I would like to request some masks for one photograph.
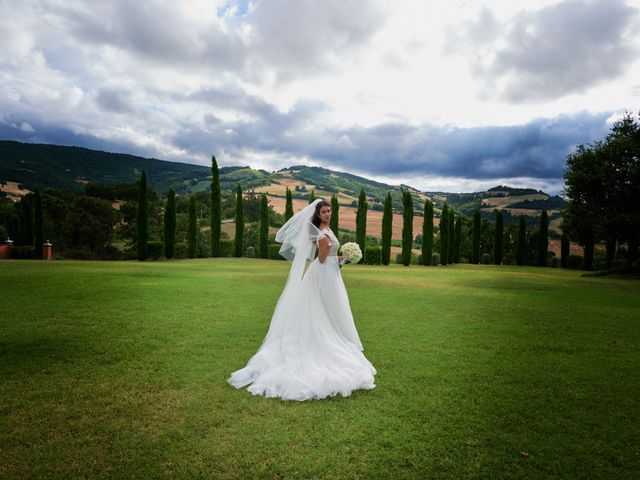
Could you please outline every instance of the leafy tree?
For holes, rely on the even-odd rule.
[[[260,233],[259,241],[260,253],[260,258],[268,258],[268,231],[269,227],[268,214],[268,201],[266,195],[262,193],[261,198],[261,210]]]
[[[519,220],[519,225],[517,246],[516,261],[517,265],[521,266],[524,265],[525,260],[526,238],[526,224],[525,220],[524,215],[521,214]]]
[[[455,224],[454,241],[454,255],[453,259],[454,263],[460,263],[460,255],[462,236],[462,229],[463,219],[460,214],[457,219]]]
[[[473,227],[473,236],[472,255],[472,259],[471,263],[478,264],[480,260],[480,246],[481,224],[481,217],[480,212],[477,207],[474,212]]]
[[[194,195],[190,195],[189,204],[188,231],[188,258],[196,258],[197,238],[197,225],[196,204],[196,200]]]
[[[285,221],[287,221],[293,216],[294,212],[293,213],[292,198],[292,193],[288,186],[287,188],[286,186],[286,198],[285,217]]]
[[[449,222],[448,218],[449,214],[449,208],[446,201],[443,206],[441,215],[440,220],[440,256],[442,265],[447,265],[449,256],[448,250],[449,246]]]
[[[43,254],[42,248],[44,241],[44,223],[43,216],[42,199],[40,189],[38,184],[35,189],[35,213],[34,217],[35,223],[35,259],[43,259]]]
[[[234,257],[241,257],[243,252],[244,226],[243,196],[242,191],[241,184],[237,182],[236,195],[235,226],[235,228]],[[290,192],[287,187],[287,189],[290,195]]]
[[[368,206],[366,199],[365,193],[362,187],[359,194],[357,210],[356,217],[356,242],[360,247],[361,251],[364,252],[365,250],[366,228],[367,212]]]
[[[70,221],[70,243],[75,246],[84,246],[89,247],[90,251],[95,252],[96,247],[107,245],[112,239],[114,226],[118,219],[118,215],[112,206],[111,201],[91,197],[83,195],[75,195],[73,199]]]
[[[495,246],[494,263],[497,265],[501,265],[503,256],[503,246],[504,232],[503,217],[502,210],[495,210],[496,217],[495,240]]]
[[[422,257],[423,265],[431,265],[433,250],[433,232],[434,228],[433,223],[433,205],[429,198],[425,199],[424,210],[422,250]],[[390,193],[389,195],[389,202],[390,200]]]
[[[543,210],[541,214],[540,221],[538,242],[537,257],[537,265],[543,267],[547,265],[548,239],[548,218],[547,211]]]
[[[382,241],[382,265],[389,265],[390,261],[390,254],[392,234],[393,210],[391,193],[387,192],[384,202],[381,237]]]
[[[568,237],[565,233],[563,233],[561,239],[561,267],[566,269],[568,265],[567,262],[570,252],[570,245]]]
[[[410,265],[411,261],[413,238],[413,200],[410,192],[403,189],[402,193],[403,203],[403,219],[402,242],[402,255],[403,265],[408,266]]]
[[[221,224],[221,196],[219,174],[219,170],[215,156],[212,156],[212,165],[211,169],[212,173],[211,192],[211,257],[220,257]]]
[[[330,221],[330,228],[336,236],[338,236],[339,230],[339,203],[336,194],[333,194],[331,198],[331,213],[332,213]]]
[[[138,260],[143,260],[147,259],[149,255],[148,248],[148,241],[149,237],[148,232],[148,210],[147,187],[147,181],[146,172],[142,170],[139,182],[137,218],[136,224],[137,238],[137,254]]]
[[[176,232],[176,211],[175,190],[171,187],[168,192],[167,201],[164,216],[164,256],[168,259],[173,258],[175,254]]]

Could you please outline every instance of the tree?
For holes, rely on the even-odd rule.
[[[411,262],[413,238],[413,201],[410,191],[402,189],[403,211],[403,219],[402,242],[402,253],[403,265],[409,266]]]
[[[113,234],[113,229],[118,219],[118,215],[117,211],[113,209],[111,201],[82,195],[78,195],[73,198],[72,203],[71,216],[69,219],[70,243],[75,246],[84,246],[89,247],[90,251],[94,252],[96,247],[106,245],[111,241]]]
[[[445,202],[442,211],[440,219],[440,245],[441,265],[447,265],[449,256],[448,252],[449,242],[449,221],[448,219],[449,211],[447,203]]]
[[[190,195],[189,201],[188,220],[188,258],[195,258],[196,254],[197,242],[197,223],[196,204],[196,200],[194,195]]]
[[[564,232],[561,238],[561,268],[568,268],[568,259],[570,252],[570,245],[568,237]]]
[[[521,214],[519,220],[519,225],[517,246],[516,261],[517,265],[521,266],[524,265],[525,258],[526,240],[526,224],[525,220],[524,215]]]
[[[34,215],[35,225],[35,259],[43,259],[43,248],[42,248],[44,241],[44,223],[43,216],[42,199],[40,189],[38,184],[35,189],[35,210]]]
[[[339,203],[336,194],[333,194],[331,198],[331,213],[332,213],[330,221],[330,228],[336,236],[338,236],[339,230]]]
[[[313,189],[310,191],[308,203],[311,204],[316,199],[315,194]]]
[[[356,242],[359,246],[364,255],[365,248],[366,230],[367,211],[368,207],[364,190],[361,186],[359,195],[358,202],[356,217]]]
[[[175,192],[173,188],[170,188],[168,192],[167,202],[164,214],[164,254],[167,259],[173,258],[175,254],[176,226],[176,209]]]
[[[235,257],[241,257],[243,252],[244,226],[244,220],[243,197],[241,184],[237,182],[236,195],[235,224],[235,231],[234,254]],[[291,193],[287,188],[289,195]]]
[[[494,263],[497,265],[501,265],[503,256],[503,245],[504,233],[503,214],[501,210],[495,210],[496,219],[496,223],[494,249],[495,250],[494,257]]]
[[[455,236],[454,243],[454,263],[460,263],[460,255],[462,235],[462,224],[463,220],[461,215],[459,215],[456,221],[455,225],[455,229],[454,236]]]
[[[259,243],[260,255],[261,258],[268,258],[268,231],[269,227],[268,216],[268,201],[266,195],[262,193],[261,198],[261,206],[260,229]]]
[[[472,259],[471,263],[478,264],[480,260],[480,246],[481,224],[481,217],[480,212],[477,207],[474,212],[473,227],[472,253]]]
[[[148,210],[147,187],[147,181],[146,172],[142,170],[138,188],[138,206],[136,227],[137,237],[137,256],[138,260],[142,261],[148,258],[149,254],[148,249]]]
[[[455,214],[452,207],[451,209],[450,207],[448,217],[448,234],[449,238],[448,255],[448,264],[453,264],[454,262],[455,227]]]
[[[20,201],[19,233],[19,244],[24,245],[34,245],[34,228],[33,209],[32,200],[33,196],[30,194],[23,197]]]
[[[292,203],[292,193],[288,186],[287,188],[286,186],[286,196],[285,217],[285,221],[287,221],[294,215]]]
[[[431,265],[431,261],[433,253],[433,203],[427,198],[424,205],[423,235],[422,248],[422,257],[423,265]]]
[[[543,210],[541,214],[539,232],[538,240],[537,259],[538,266],[546,267],[547,263],[548,241],[548,218],[547,211]]]
[[[212,164],[211,201],[211,257],[220,257],[221,222],[221,197],[219,175],[219,170],[215,156],[212,156]]]
[[[389,265],[391,259],[390,254],[392,234],[393,210],[391,192],[387,192],[384,202],[381,237],[382,241],[382,265]]]

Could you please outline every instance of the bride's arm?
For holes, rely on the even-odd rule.
[[[321,263],[325,263],[324,262],[330,250],[331,242],[330,244],[330,239],[328,236],[324,236],[324,237],[319,240],[318,239],[318,243],[319,249],[318,258]]]

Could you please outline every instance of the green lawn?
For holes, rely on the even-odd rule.
[[[0,478],[259,478],[598,479],[640,479],[640,281],[608,277],[580,277],[580,272],[551,269],[460,265],[436,268],[347,266],[342,270],[366,356],[378,370],[375,390],[355,392],[351,397],[295,402],[253,396],[226,383],[229,373],[242,367],[261,343],[288,272],[288,262],[242,259],[201,259],[158,262],[0,261]]]

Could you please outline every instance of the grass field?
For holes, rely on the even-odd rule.
[[[198,259],[154,262],[102,262],[6,260],[1,262],[0,376],[0,478],[243,478],[600,479],[640,479],[640,281],[608,277],[580,277],[580,272],[551,269],[461,265],[445,267],[349,266],[342,270],[365,354],[378,370],[375,390],[355,392],[352,396],[293,403],[255,396],[226,384],[229,373],[242,367],[259,347],[287,274],[288,262],[241,259]]]

